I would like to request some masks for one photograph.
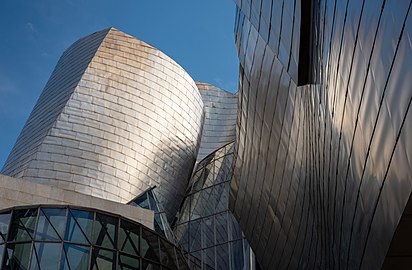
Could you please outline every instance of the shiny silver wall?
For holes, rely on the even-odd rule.
[[[382,265],[395,231],[412,190],[412,147],[410,138],[412,134],[412,116],[409,111],[412,94],[412,51],[411,47],[412,21],[410,10],[411,1],[339,0],[313,0],[313,17],[311,49],[312,60],[311,71],[313,84],[297,87],[300,35],[301,1],[263,0],[257,1],[237,0],[236,39],[241,66],[234,177],[231,182],[230,206],[264,269],[316,269],[379,269]]]
[[[198,88],[201,95],[204,106],[204,111],[205,113],[200,146],[198,153],[197,160],[199,162],[208,155],[215,151],[219,148],[230,142],[234,141],[236,133],[237,98],[235,94],[228,92],[206,83],[196,82]]]
[[[2,171],[6,175],[21,177],[26,180],[52,185],[106,199],[126,203],[152,185],[156,185],[159,199],[164,206],[169,219],[173,218],[183,197],[197,154],[202,122],[203,104],[195,83],[185,71],[170,58],[155,48],[115,29],[111,28],[91,35],[76,42],[63,54],[16,143]]]

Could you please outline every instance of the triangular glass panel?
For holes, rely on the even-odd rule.
[[[78,245],[72,244],[64,244],[63,251],[63,255],[61,261],[61,270],[69,270],[73,269],[80,270],[87,270],[89,265],[89,247],[85,246]]]
[[[91,235],[93,222],[93,213],[87,211],[83,211],[79,210],[69,209],[69,213],[67,223],[67,228],[65,236],[65,240],[67,241],[79,243],[90,244]]]
[[[58,241],[62,240],[64,234],[66,217],[66,208],[41,208],[40,210],[38,223],[36,231],[36,240],[43,240]]]
[[[160,257],[159,247],[158,240],[158,236],[155,234],[151,232],[144,229],[142,230],[141,247],[141,255],[145,258],[158,262]]]
[[[94,270],[99,270],[103,269],[112,270],[116,269],[115,264],[113,263],[115,260],[115,252],[109,250],[98,248],[93,248],[91,265],[91,269]]]
[[[11,212],[9,211],[10,212],[2,213],[0,216],[0,244],[5,242],[6,240],[7,242],[7,235],[9,227],[11,216]],[[1,258],[1,255],[0,256]]]
[[[137,257],[131,256],[127,254],[124,254],[120,253],[119,256],[119,263],[118,261],[119,269],[122,270],[138,270],[140,266],[140,259]]]
[[[9,237],[9,241],[25,241],[32,240],[34,236],[34,232],[36,221],[38,208],[33,208],[35,209],[14,210],[13,215],[11,229]]]
[[[61,249],[61,243],[35,243],[34,252],[32,252],[31,265],[30,269],[32,270],[59,269],[59,261]]]
[[[118,219],[114,217],[108,216],[102,214],[96,213],[96,218],[95,225],[93,233],[93,244],[103,247],[109,248],[113,248],[117,247],[115,241],[117,237],[116,232],[117,234],[117,229]]]
[[[140,235],[139,227],[133,224],[123,220],[121,220],[119,233],[118,248],[121,251],[130,254],[135,255],[139,255],[139,233]]]
[[[176,265],[177,261],[174,247],[169,243],[162,239],[160,239],[161,255],[161,261],[162,265],[164,265],[172,269],[178,269],[178,266]]]

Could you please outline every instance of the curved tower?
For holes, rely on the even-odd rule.
[[[199,82],[195,82],[201,95],[204,106],[204,110],[205,114],[200,145],[197,160],[199,162],[208,155],[215,151],[226,144],[235,140],[236,132],[237,102],[237,95],[221,89],[207,83]]]
[[[21,133],[2,171],[6,175],[23,178],[24,180],[56,186],[105,199],[126,203],[148,188],[155,185],[158,198],[162,204],[169,220],[173,218],[183,197],[197,154],[202,123],[203,104],[195,83],[187,73],[170,58],[155,48],[113,28],[110,28],[83,38],[76,42],[63,54]]]

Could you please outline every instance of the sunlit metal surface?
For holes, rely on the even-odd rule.
[[[412,95],[412,51],[411,47],[412,21],[410,13],[411,1],[335,0],[313,0],[312,23],[312,84],[297,87],[297,67],[300,39],[301,1],[263,0],[259,1],[237,0],[236,39],[241,66],[234,177],[231,182],[230,204],[263,269],[360,269],[377,269],[381,268],[393,236],[411,192],[412,186],[412,147],[410,138],[412,134],[412,116],[409,111]],[[399,261],[411,255],[403,254]]]
[[[158,199],[162,204],[169,220],[173,218],[183,197],[196,158],[199,145],[202,122],[203,104],[195,83],[185,71],[170,58],[155,48],[113,28],[83,38],[76,42],[63,54],[4,166],[2,173],[38,183],[43,183],[110,200],[126,203],[150,186],[157,185]]]
[[[197,157],[197,161],[200,161],[208,155],[215,151],[226,144],[235,140],[236,130],[237,104],[237,95],[228,92],[206,83],[196,82],[198,88],[201,95],[204,106],[205,115],[200,146]]]

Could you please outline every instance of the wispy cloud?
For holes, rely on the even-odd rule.
[[[26,23],[26,28],[29,32],[34,33],[36,32],[36,30],[33,23],[29,22]]]

